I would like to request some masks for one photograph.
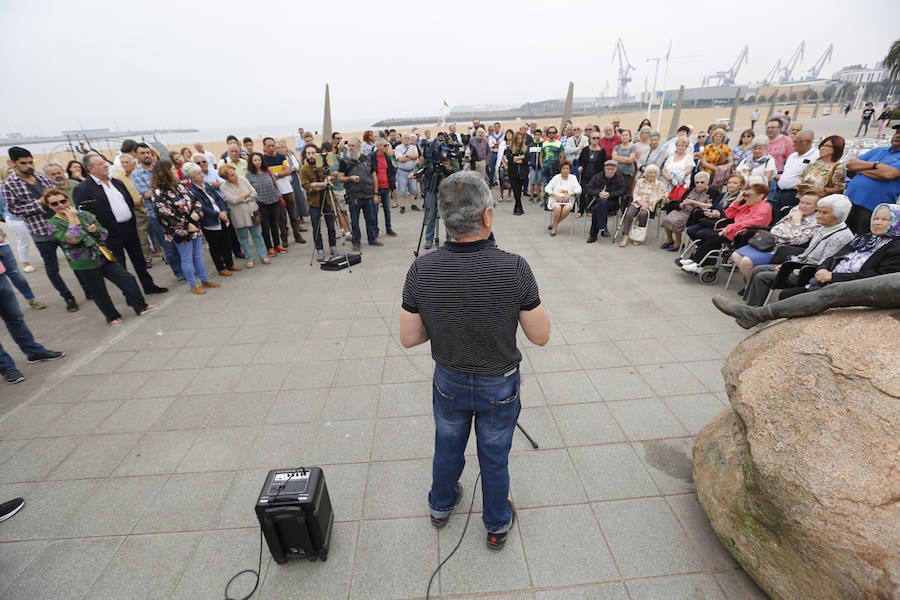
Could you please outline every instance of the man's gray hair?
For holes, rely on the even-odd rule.
[[[62,169],[65,171],[64,167],[63,167],[59,161],[55,159],[51,159],[44,167],[44,171],[46,174],[46,170],[50,167],[58,167]]]
[[[181,166],[181,170],[184,176],[188,178],[192,178],[198,174],[202,174],[201,168],[196,164],[192,162],[186,162]]]
[[[474,171],[460,171],[446,178],[440,185],[438,189],[438,210],[446,228],[452,238],[459,239],[477,233],[481,230],[483,210],[492,205],[492,198],[491,193],[482,176]]]
[[[98,153],[94,152],[90,152],[85,155],[82,161],[83,165],[84,165],[85,169],[90,169],[93,164],[93,159],[96,158],[101,160],[105,160]]]
[[[831,208],[832,212],[841,222],[845,221],[852,207],[852,203],[847,196],[840,194],[831,194],[820,199],[816,204],[817,207],[824,208]]]
[[[759,146],[763,146],[767,147],[769,143],[769,139],[766,136],[760,135],[753,139],[751,144],[751,148]]]
[[[696,183],[699,179],[699,181],[703,181],[708,183],[710,180],[710,174],[704,171],[699,171],[694,175],[694,179]]]
[[[652,130],[649,137],[656,137],[661,138],[661,135],[659,131],[657,130]]]
[[[206,155],[198,152],[193,154],[191,158],[192,162],[197,163],[198,163],[198,159],[206,159]]]

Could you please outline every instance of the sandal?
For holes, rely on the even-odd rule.
[[[251,269],[254,268],[255,265],[253,261],[248,261],[244,264],[247,269]]]
[[[620,242],[619,247],[622,248],[627,246],[627,240],[622,240],[624,241]]]
[[[122,319],[115,319],[111,321],[108,322],[111,327],[115,327],[122,326],[124,323]]]
[[[271,259],[267,258],[262,258],[261,261],[264,264],[271,264]]]

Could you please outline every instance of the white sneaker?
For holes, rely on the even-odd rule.
[[[682,266],[693,264],[696,264],[694,263],[696,262],[691,259],[680,259],[679,263],[680,262]]]
[[[24,266],[22,270],[27,273],[30,273],[35,271],[35,269],[32,265],[28,264],[30,265]]]
[[[685,271],[691,273],[697,273],[701,270],[701,266],[695,263],[690,263],[692,264],[683,265],[682,268]]]

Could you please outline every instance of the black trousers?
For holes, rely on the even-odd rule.
[[[523,187],[523,183],[527,183],[527,178],[523,179],[511,174],[510,175],[509,179],[515,202],[514,207],[514,212],[520,212],[523,210],[521,202]]]
[[[269,204],[260,204],[259,207],[262,223],[262,236],[267,249],[273,249],[279,245],[279,215],[284,212],[279,202]]]
[[[698,263],[710,252],[719,248],[728,241],[726,237],[721,236],[714,230],[709,229],[699,233],[699,237],[702,241],[698,245],[691,257],[691,259]],[[711,259],[706,262],[713,262]]]
[[[94,269],[80,270],[85,282],[91,293],[95,304],[104,315],[108,322],[122,318],[120,314],[110,298],[104,280],[107,279],[122,291],[128,305],[138,314],[147,308],[147,304],[138,286],[134,276],[127,272],[123,266],[117,262],[108,262],[103,265]]]
[[[204,228],[202,231],[209,245],[209,252],[217,271],[220,271],[233,268],[232,249],[228,232],[223,224],[222,229],[217,230]]]
[[[131,261],[132,266],[145,293],[157,287],[147,270],[136,227],[133,222],[118,223],[118,234],[109,236],[107,240],[107,247],[112,251],[121,267],[125,270],[125,257],[126,251]]]
[[[309,214],[313,229],[313,237],[316,250],[323,250],[323,242],[321,232],[322,221],[324,220],[327,230],[329,244],[329,248],[336,248],[336,237],[334,221],[335,218],[331,203],[325,201],[324,207],[309,205]]]
[[[619,197],[601,198],[597,197],[593,204],[592,224],[590,230],[590,237],[596,237],[599,231],[607,229],[608,212],[613,210],[614,214],[618,210],[619,202]]]

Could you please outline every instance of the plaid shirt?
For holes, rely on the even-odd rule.
[[[52,236],[51,229],[48,223],[50,217],[41,203],[39,198],[35,198],[26,183],[17,173],[13,172],[2,184],[2,192],[7,202],[7,208],[10,213],[23,219],[31,235],[46,236]],[[46,189],[56,188],[51,180],[42,173],[36,172],[34,175],[38,182]]]
[[[131,172],[131,179],[136,189],[142,195],[141,199],[146,209],[146,213],[148,217],[152,218],[156,216],[155,208],[152,200],[148,200],[142,196],[145,193],[151,191],[150,183],[151,181],[151,171],[147,169],[140,164]]]

